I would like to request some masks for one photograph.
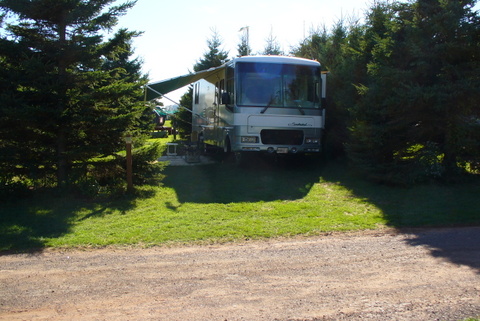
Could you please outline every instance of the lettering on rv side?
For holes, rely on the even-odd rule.
[[[288,126],[293,127],[311,127],[314,125],[306,123],[301,123],[291,122],[293,123],[289,123]]]

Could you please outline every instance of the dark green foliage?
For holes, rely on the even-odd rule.
[[[403,97],[398,87],[403,79],[401,72],[396,66],[403,56],[402,49],[398,48],[394,33],[395,13],[389,5],[380,3],[372,7],[367,19],[363,45],[367,56],[364,60],[366,65],[364,82],[356,84],[356,89],[359,96],[357,100],[350,108],[350,137],[346,145],[348,156],[355,166],[373,179],[378,181],[391,182],[396,180],[395,174],[399,174],[400,166],[394,156],[398,149],[404,149],[404,144],[408,144],[405,135],[406,125],[403,121],[404,114],[410,112],[404,103],[399,99]]]
[[[124,194],[126,185],[126,160],[124,155],[115,155],[115,157],[109,157],[96,159],[89,162],[84,162],[81,167],[76,167],[74,174],[78,176],[74,190],[83,196],[93,197],[104,196],[116,196]],[[144,144],[132,151],[133,177],[133,181],[134,185],[154,184],[158,184],[158,180],[162,176],[158,174],[163,170],[165,164],[154,161],[156,160],[165,148],[160,142],[150,144]]]
[[[330,31],[316,32],[296,50],[294,54],[320,60],[329,71],[327,127],[329,143],[338,149],[343,146],[353,166],[368,177],[381,182],[405,184],[435,179],[450,180],[458,178],[461,173],[478,173],[480,154],[479,114],[480,82],[479,72],[480,20],[478,13],[471,11],[476,1],[454,1],[420,0],[412,3],[388,2],[375,2],[367,13],[365,25],[352,24],[346,28],[343,22],[339,23]]]
[[[266,40],[266,45],[263,52],[261,53],[264,55],[282,55],[284,54],[282,50],[281,49],[280,45],[275,36],[274,37],[272,31],[269,36]]]
[[[132,58],[131,41],[141,33],[120,29],[109,40],[104,40],[101,33],[114,27],[119,17],[136,3],[132,2],[108,8],[114,0],[64,0],[60,1],[38,0],[0,0],[0,9],[10,18],[2,31],[0,42],[0,147],[0,181],[2,185],[20,182],[37,187],[74,185],[89,176],[98,176],[98,172],[114,172],[119,175],[118,167],[109,162],[93,162],[93,158],[114,158],[125,148],[123,138],[127,133],[136,137],[144,137],[152,125],[150,109],[142,102],[143,93],[142,88],[147,79],[140,74],[141,62]]]
[[[220,49],[221,45],[222,45],[222,41],[218,33],[214,30],[211,38],[207,40],[208,49],[205,53],[203,57],[195,64],[193,68],[195,72],[206,70],[213,67],[217,67],[222,65],[228,61],[228,53]]]
[[[419,1],[410,5],[403,4],[375,7],[370,18],[371,23],[369,29],[373,35],[372,57],[368,65],[369,69],[368,93],[364,96],[355,115],[358,120],[360,114],[367,116],[364,109],[374,107],[375,120],[366,119],[370,129],[375,133],[375,128],[381,128],[381,144],[377,145],[383,157],[377,164],[383,167],[388,181],[413,182],[421,180],[442,178],[452,179],[465,170],[465,163],[469,163],[478,159],[478,152],[470,145],[479,139],[472,138],[475,123],[479,118],[479,112],[475,102],[479,97],[478,69],[480,60],[478,56],[479,42],[479,19],[469,9],[470,5],[465,2]],[[353,147],[358,146],[355,142],[358,133],[353,126]],[[391,179],[388,175],[397,177]]]

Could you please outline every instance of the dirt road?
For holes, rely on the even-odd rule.
[[[325,235],[317,237],[245,242],[232,244],[146,249],[107,249],[79,251],[47,251],[38,254],[4,255],[0,257],[0,320],[262,320],[461,320],[467,317],[480,316],[480,227],[467,228],[397,231],[389,230]]]

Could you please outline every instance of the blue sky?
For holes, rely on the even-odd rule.
[[[240,28],[249,26],[250,45],[254,53],[262,52],[271,33],[280,44],[285,52],[296,46],[314,29],[325,26],[330,29],[339,19],[358,19],[363,17],[365,12],[371,5],[374,0],[243,0],[239,1],[221,0],[138,0],[136,6],[127,12],[119,21],[118,27],[124,27],[130,30],[142,31],[145,33],[134,41],[135,52],[144,62],[144,73],[148,73],[151,81],[157,81],[187,74],[207,50],[207,39],[212,37],[212,30],[216,30],[221,37],[223,45],[222,49],[228,52],[230,57],[236,56],[241,34]],[[183,89],[171,94],[170,98],[177,100],[186,91]],[[119,4],[128,0],[117,0]],[[166,105],[170,104],[167,100]]]
[[[133,30],[145,32],[134,41],[135,54],[144,60],[144,72],[148,73],[151,81],[157,81],[187,74],[207,50],[207,39],[212,37],[212,30],[216,30],[221,37],[223,45],[222,49],[228,52],[230,57],[237,56],[237,46],[240,41],[242,27],[249,26],[250,45],[254,53],[262,52],[271,33],[281,45],[283,51],[289,52],[292,46],[297,46],[310,31],[324,25],[330,27],[341,18],[362,17],[364,12],[370,5],[370,0],[246,0],[240,1],[214,0],[138,0],[136,5],[124,16],[120,18],[118,26]],[[185,89],[170,94],[174,100],[178,100],[185,91]],[[118,0],[118,4],[126,1]]]

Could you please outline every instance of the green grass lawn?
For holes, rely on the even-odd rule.
[[[73,247],[117,245],[132,245],[149,246],[153,245],[198,242],[219,242],[296,235],[314,235],[322,232],[373,229],[389,226],[399,227],[474,225],[480,223],[480,183],[476,182],[460,185],[424,185],[411,188],[395,188],[365,182],[348,172],[345,165],[332,162],[310,162],[299,164],[272,164],[270,160],[261,159],[254,162],[254,166],[243,169],[227,163],[197,166],[167,167],[164,171],[165,177],[160,185],[137,187],[136,195],[110,201],[87,201],[72,197],[64,198],[43,195],[4,204],[0,210],[0,250],[23,250],[48,247]]]

